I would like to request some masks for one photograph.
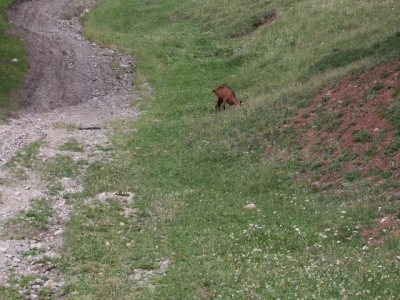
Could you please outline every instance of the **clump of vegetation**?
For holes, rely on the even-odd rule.
[[[16,177],[17,178],[22,180],[27,179],[27,175],[26,170],[31,169],[37,167],[37,157],[39,153],[39,148],[43,141],[36,141],[24,147],[15,154],[7,164],[7,166]]]
[[[18,165],[24,167],[28,168],[32,168],[35,162],[37,156],[39,152],[39,148],[42,143],[41,141],[37,141],[32,143],[31,143],[20,150],[15,154],[8,164],[10,167],[14,167]]]
[[[354,130],[352,134],[354,138],[353,137],[354,142],[366,143],[371,142],[374,140],[373,135],[366,130],[362,130],[364,129],[360,130]]]
[[[395,90],[393,94],[393,97],[384,113],[384,116],[389,119],[391,123],[395,128],[397,132],[397,135],[400,135],[400,96],[399,98],[400,92],[400,84]]]
[[[27,50],[23,42],[15,35],[10,34],[9,30],[12,26],[5,21],[5,14],[3,13],[12,2],[12,0],[2,0],[0,3],[0,79],[0,120],[6,117],[13,111],[17,110],[17,105],[15,100],[12,95],[12,92],[19,88],[25,75],[26,75],[28,68]]]
[[[76,164],[70,156],[64,155],[59,155],[55,157],[55,158],[48,162],[44,170],[44,173],[47,179],[60,179],[64,177],[72,178],[76,177],[78,169],[77,165]]]
[[[50,201],[46,199],[40,198],[30,200],[30,209],[25,211],[25,210],[20,211],[16,217],[11,219],[6,222],[5,226],[7,229],[6,233],[4,233],[5,237],[9,239],[20,239],[29,238],[33,235],[42,230],[46,229],[48,223],[48,219],[53,213],[52,205]]]
[[[71,139],[71,140],[67,142],[62,145],[61,144],[60,150],[70,151],[77,152],[84,152],[84,150],[82,146],[74,139]]]
[[[397,137],[390,145],[385,148],[384,153],[386,155],[392,155],[396,153],[400,150],[400,137]]]

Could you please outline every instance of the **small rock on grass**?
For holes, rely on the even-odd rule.
[[[44,285],[45,288],[49,288],[52,289],[57,286],[57,283],[56,283],[52,280],[51,279],[47,281],[46,282]]]
[[[249,204],[244,207],[247,209],[251,209],[249,210],[254,209],[256,208],[256,205],[252,203]]]

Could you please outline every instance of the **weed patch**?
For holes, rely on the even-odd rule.
[[[32,199],[30,202],[30,209],[26,211],[20,211],[18,215],[14,218],[7,221],[5,225],[7,229],[5,237],[11,239],[21,239],[28,238],[40,231],[46,229],[48,222],[48,218],[53,214],[51,203],[46,199]]]
[[[393,155],[399,151],[400,149],[400,138],[398,137],[394,140],[393,140],[391,144],[384,149],[384,154],[389,156]]]
[[[353,141],[356,142],[365,143],[374,141],[373,140],[373,135],[368,132],[369,131],[363,130],[356,130],[352,132],[353,137]]]
[[[64,177],[72,178],[76,177],[78,169],[77,165],[76,164],[70,156],[68,156],[58,155],[50,161],[47,164],[44,171],[46,177],[48,181],[52,181],[56,179],[60,179]]]
[[[80,144],[75,140],[71,140],[61,145],[60,150],[70,151],[77,152],[84,152],[84,150]]]
[[[7,166],[13,174],[17,178],[22,180],[27,178],[26,169],[33,168],[37,167],[37,156],[39,152],[39,148],[42,143],[41,141],[37,141],[30,144],[26,146],[17,152],[11,159],[7,164]]]
[[[30,144],[26,146],[22,149],[18,151],[10,161],[8,166],[14,167],[19,166],[27,168],[32,168],[36,158],[39,152],[39,148],[42,143],[41,141],[37,141]]]

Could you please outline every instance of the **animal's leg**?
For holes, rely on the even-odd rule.
[[[220,99],[217,95],[216,100],[216,110],[220,110],[220,107],[222,103],[222,99]]]

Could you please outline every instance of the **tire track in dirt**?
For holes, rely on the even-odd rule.
[[[96,95],[105,95],[108,86],[113,85],[109,77],[105,76],[100,68],[101,64],[93,54],[90,43],[84,42],[80,34],[81,26],[77,19],[89,6],[95,4],[90,0],[77,5],[78,1],[64,0],[42,1],[24,1],[18,0],[10,6],[7,14],[8,20],[16,25],[17,31],[26,42],[29,50],[31,70],[26,79],[24,87],[18,93],[20,105],[29,111],[39,112],[51,110],[62,106],[73,105],[80,103]]]

